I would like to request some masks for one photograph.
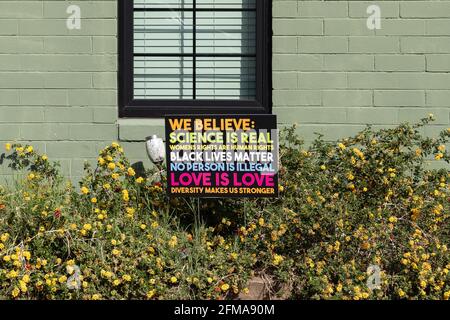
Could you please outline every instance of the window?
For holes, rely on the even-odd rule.
[[[166,114],[206,114],[269,113],[271,109],[271,0],[119,0],[119,117],[160,117]]]

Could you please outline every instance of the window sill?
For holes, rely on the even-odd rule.
[[[120,141],[127,141],[138,142],[145,141],[145,138],[155,134],[164,139],[165,133],[164,119],[137,119],[131,118],[129,119],[120,119],[117,121],[118,127],[118,136]]]

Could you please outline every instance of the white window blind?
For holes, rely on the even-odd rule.
[[[256,91],[256,0],[168,0],[164,1],[148,0],[134,0],[134,99],[242,100],[255,100]]]

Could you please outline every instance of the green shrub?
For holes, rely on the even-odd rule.
[[[247,291],[248,280],[257,273],[271,279],[271,294],[296,299],[448,299],[450,295],[449,254],[446,245],[449,241],[449,173],[446,164],[440,170],[427,170],[425,164],[431,157],[448,163],[450,158],[445,148],[450,133],[448,129],[434,139],[422,137],[418,132],[432,119],[424,119],[417,125],[403,124],[395,128],[375,131],[369,127],[354,137],[335,142],[325,142],[320,137],[307,148],[291,128],[281,131],[280,197],[276,199],[207,200],[166,198],[164,176],[155,168],[138,175],[124,155],[121,146],[115,142],[100,152],[97,167],[86,166],[85,175],[78,188],[63,182],[57,166],[28,146],[16,144],[6,146],[11,168],[28,170],[26,177],[12,190],[0,187],[0,298],[37,299],[229,299]],[[379,289],[367,286],[370,268],[381,270]]]

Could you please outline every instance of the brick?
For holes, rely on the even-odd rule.
[[[93,37],[93,52],[96,53],[114,54],[117,53],[117,38],[115,37],[101,36],[95,36],[97,37]]]
[[[1,56],[0,63],[0,72],[5,71],[20,71],[20,62],[19,55],[6,54]]]
[[[70,105],[83,106],[95,105],[98,106],[117,106],[117,92],[114,90],[90,90],[84,89],[86,90],[70,90],[68,94],[69,103]]]
[[[280,17],[282,18],[293,17],[297,17],[298,13],[297,12],[297,1],[277,1],[273,2],[273,13],[272,13],[274,18]]]
[[[363,89],[404,89],[408,90],[415,89],[447,89],[450,81],[450,74],[442,73],[430,73],[406,72],[387,73],[383,72],[373,73],[355,73],[348,74],[349,87]]]
[[[0,89],[0,106],[5,105],[18,105],[19,103],[19,91],[17,90],[11,90],[7,89],[7,90]]]
[[[161,137],[165,136],[164,126],[164,122],[160,119],[144,119],[140,120],[130,119],[119,120],[118,128],[119,134],[119,139],[122,141],[145,141],[145,138],[151,135],[155,134]],[[137,146],[129,143],[127,145],[126,143],[122,145],[128,149],[132,154],[141,154],[142,158],[146,159],[147,157],[144,152],[145,152],[145,145],[141,145]]]
[[[348,53],[348,41],[347,37],[329,36],[314,37],[298,37],[298,51],[301,53]]]
[[[294,35],[323,35],[323,24],[321,20],[317,19],[275,19],[273,22],[273,29],[274,35],[281,35],[285,36]]]
[[[43,108],[35,107],[22,107],[24,106],[19,107],[15,107],[0,107],[0,126],[3,126],[5,122],[10,123],[15,122],[19,123],[32,122],[44,122],[44,113]]]
[[[285,54],[281,55],[275,54],[273,57],[273,70],[278,71],[317,71],[322,69],[323,57],[320,55],[311,55],[299,54],[295,55],[291,54]]]
[[[297,40],[295,37],[281,36],[274,36],[273,39],[273,53],[280,53],[284,54],[291,53],[297,53]]]
[[[384,37],[380,36],[366,37],[356,37],[349,37],[349,52],[356,53],[394,53],[400,51],[399,43],[399,39],[396,37]]]
[[[431,20],[426,20],[426,33],[427,35],[436,36],[448,36],[450,33],[450,21],[447,19],[429,19]]]
[[[291,108],[289,107],[279,107],[274,109],[274,114],[277,114],[278,118],[278,122],[283,124],[302,123],[344,123],[347,115],[346,108],[328,108],[320,107],[322,108],[314,107]]]
[[[118,108],[116,107],[94,107],[93,110],[93,122],[96,123],[114,123],[117,121],[118,115]]]
[[[69,127],[69,134],[70,140],[82,140],[86,141],[109,140],[107,139],[116,140],[117,138],[117,126],[114,124],[70,124]]]
[[[339,54],[335,55],[324,55],[324,70],[333,71],[374,71],[374,57],[371,55],[365,55],[343,54]]]
[[[322,104],[322,99],[321,94],[319,90],[277,90],[273,92],[273,102],[275,106],[312,106],[316,105],[317,106]]]
[[[421,90],[386,90],[382,91],[374,91],[374,106],[392,107],[415,106],[425,106],[425,91]]]
[[[298,87],[297,80],[297,73],[293,72],[273,72],[273,88],[276,89],[294,89]]]
[[[1,36],[6,35],[17,35],[18,33],[18,22],[15,20],[0,20],[0,34]]]
[[[426,70],[429,71],[437,71],[439,72],[450,71],[450,54],[429,54],[431,55],[426,55]]]
[[[345,19],[324,19],[325,29],[324,34],[327,35],[375,35],[375,31],[368,29],[367,26],[366,19]]]
[[[48,141],[46,144],[46,151],[50,157],[66,157],[69,155],[75,155],[75,157],[92,157],[98,154],[97,151],[98,151],[94,142],[82,141]]]
[[[35,106],[56,106],[67,105],[68,101],[68,93],[66,89],[55,89],[57,90],[49,89],[22,89],[19,91],[20,99],[20,104],[24,105]]]
[[[94,88],[107,89],[116,89],[117,87],[117,73],[109,72],[96,72],[98,73],[94,73],[92,78],[93,82],[93,86]]]
[[[395,19],[382,19],[381,29],[374,32],[378,35],[392,36],[403,35],[424,35],[426,32],[426,25],[425,21],[419,19],[415,20]]]
[[[324,2],[312,1],[298,1],[298,12],[299,16],[304,17],[334,18],[335,17],[348,17],[348,7],[346,2],[342,1],[328,1]]]
[[[0,88],[44,88],[44,74],[24,72],[0,72]]]
[[[309,73],[305,72],[299,74],[299,88],[306,89],[328,89],[343,88],[347,88],[347,75],[344,73],[324,72],[314,73]]]
[[[401,42],[401,52],[406,53],[450,53],[450,42],[448,37],[405,37],[400,40]]]
[[[88,107],[46,107],[44,112],[45,116],[45,122],[70,123],[76,123],[93,122],[93,113],[92,108]]]
[[[324,90],[323,93],[323,106],[328,107],[360,107],[373,106],[373,95],[372,91],[366,90]]]
[[[403,18],[450,18],[450,3],[447,1],[400,1],[400,16]]]
[[[43,16],[43,8],[42,1],[0,1],[0,19],[3,18],[18,18],[22,19],[35,18],[39,18]]]
[[[347,119],[347,123],[352,123],[377,124],[394,124],[398,123],[398,108],[381,108],[354,108],[348,109]]]
[[[92,51],[91,39],[88,37],[81,37],[70,36],[66,37],[44,37],[44,48],[46,53],[53,53],[51,54],[60,53],[91,53]]]
[[[90,73],[80,72],[57,72],[59,73],[51,72],[46,72],[44,78],[45,88],[55,89],[62,88],[72,88],[76,89],[89,88],[93,88],[92,81],[92,76]]]
[[[375,70],[380,71],[425,71],[425,57],[422,55],[376,55],[375,58]]]
[[[426,104],[427,106],[438,107],[448,107],[450,99],[450,90],[430,90],[426,92]]]
[[[67,125],[63,124],[55,124],[42,123],[38,124],[20,124],[20,138],[23,140],[35,140],[48,141],[69,140],[69,131]]]

